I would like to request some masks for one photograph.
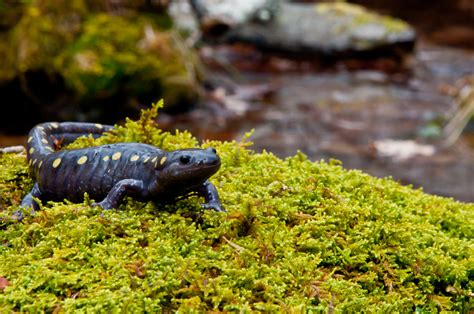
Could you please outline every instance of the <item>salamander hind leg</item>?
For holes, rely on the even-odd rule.
[[[38,210],[39,210],[39,205],[35,199],[34,198],[40,199],[42,195],[42,194],[39,188],[38,183],[35,183],[32,189],[23,199],[21,203],[21,207],[30,210],[32,214],[33,213]],[[19,221],[23,220],[23,215],[22,210],[19,210],[14,213],[14,217]]]
[[[129,196],[133,197],[136,196],[145,197],[146,190],[144,189],[144,185],[142,181],[133,179],[124,179],[115,184],[115,186],[113,187],[105,198],[105,199],[100,202],[92,204],[92,206],[99,206],[106,210],[117,208],[118,206],[125,196]]]

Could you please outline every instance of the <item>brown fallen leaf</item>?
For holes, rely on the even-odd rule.
[[[11,284],[6,278],[0,276],[0,290],[4,290],[5,288]]]

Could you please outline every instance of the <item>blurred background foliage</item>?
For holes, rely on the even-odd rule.
[[[0,8],[0,88],[3,95],[10,94],[19,107],[3,102],[2,110],[25,117],[25,124],[31,126],[31,119],[94,120],[113,122],[131,112],[137,112],[141,104],[148,104],[161,98],[167,99],[168,109],[191,105],[197,97],[197,83],[200,75],[196,65],[197,60],[190,49],[184,49],[180,36],[171,29],[172,22],[165,10],[165,3],[149,1],[91,1],[84,0],[62,1],[57,0],[15,1],[1,0]]]

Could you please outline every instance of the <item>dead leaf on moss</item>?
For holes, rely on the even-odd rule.
[[[0,277],[0,290],[3,290],[8,286],[12,284],[5,278],[3,277]]]

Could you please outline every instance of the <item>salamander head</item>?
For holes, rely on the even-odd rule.
[[[161,166],[159,177],[160,183],[169,186],[173,186],[185,188],[196,186],[201,184],[218,171],[220,167],[220,160],[214,148],[208,148],[206,149],[186,149],[173,151],[168,154],[166,159]]]

